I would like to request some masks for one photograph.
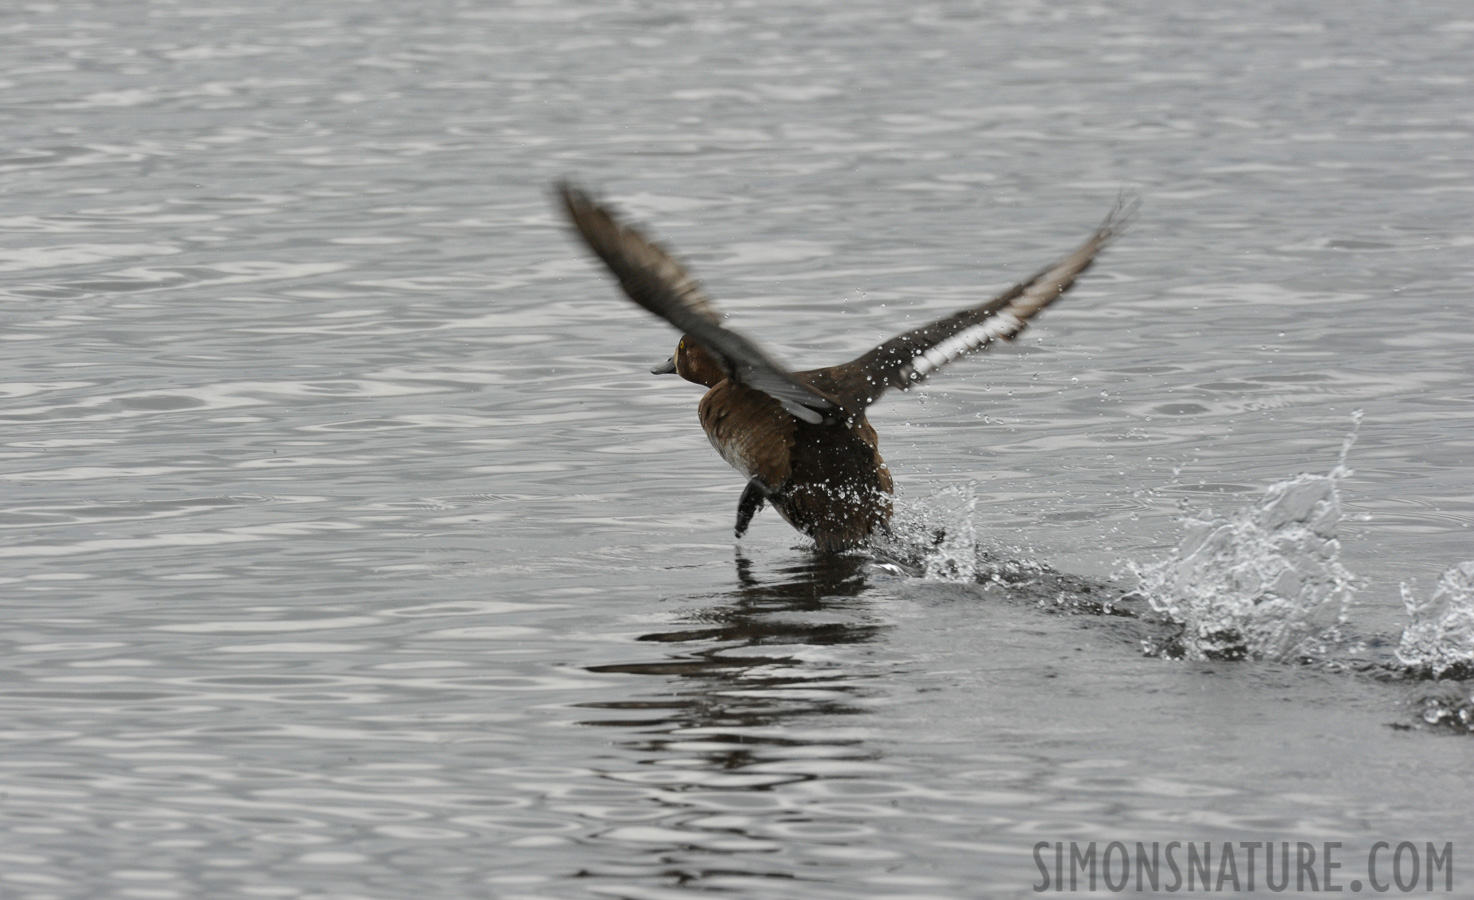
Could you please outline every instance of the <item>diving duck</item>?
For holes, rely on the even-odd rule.
[[[673,373],[707,388],[697,412],[711,444],[747,481],[738,504],[734,534],[741,539],[754,515],[768,502],[794,528],[813,539],[821,553],[855,549],[888,526],[892,510],[893,479],[878,450],[877,434],[866,418],[866,409],[891,388],[907,390],[958,357],[1019,336],[1033,316],[1062,296],[1128,222],[1139,203],[1119,200],[1096,231],[1070,254],[994,298],[888,340],[852,361],[825,368],[794,372],[751,340],[726,326],[693,277],[667,251],[578,187],[560,182],[555,191],[575,230],[615,276],[629,298],[683,332],[674,354],[653,374]]]

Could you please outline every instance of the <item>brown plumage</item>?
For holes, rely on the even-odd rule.
[[[1127,222],[1138,204],[1119,201],[1089,239],[1066,257],[991,300],[895,337],[849,363],[793,373],[750,340],[725,327],[695,280],[666,251],[575,187],[562,183],[556,188],[569,218],[590,249],[608,266],[632,301],[667,320],[684,334],[673,357],[655,373],[674,372],[709,389],[699,404],[699,416],[708,438],[723,458],[749,480],[739,503],[736,534],[740,539],[751,518],[766,501],[824,552],[852,549],[885,527],[891,516],[892,479],[877,448],[877,434],[865,418],[865,409],[893,386],[904,391],[956,357],[1017,336],[1032,316],[1061,296]]]

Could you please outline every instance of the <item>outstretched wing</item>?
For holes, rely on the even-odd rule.
[[[591,249],[617,277],[623,290],[634,302],[669,322],[721,362],[732,379],[774,397],[790,413],[815,425],[839,409],[837,402],[798,380],[750,339],[722,325],[718,316],[696,280],[659,245],[647,239],[639,230],[622,222],[583,191],[565,182],[556,186],[570,220]]]
[[[1066,257],[986,303],[959,312],[893,338],[852,361],[826,370],[799,374],[816,382],[816,386],[848,406],[862,407],[876,401],[889,387],[907,389],[959,356],[980,350],[998,340],[1011,340],[1024,330],[1031,318],[1071,288],[1077,278],[1090,267],[1098,253],[1126,228],[1140,204],[1138,200],[1127,201],[1123,196],[1116,203],[1092,236]]]

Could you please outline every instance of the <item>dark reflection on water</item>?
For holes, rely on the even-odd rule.
[[[893,773],[860,731],[814,720],[865,713],[864,700],[882,700],[871,664],[844,649],[875,642],[889,626],[866,609],[874,596],[869,559],[857,556],[808,555],[781,567],[771,576],[759,575],[753,562],[739,551],[735,560],[737,586],[683,617],[679,627],[644,634],[637,639],[675,651],[664,659],[589,666],[593,673],[657,676],[650,694],[632,699],[579,703],[578,708],[625,712],[621,717],[584,720],[581,724],[622,730],[620,744],[636,753],[636,766],[650,774],[636,779],[664,787],[652,800],[659,825],[616,828],[600,837],[626,849],[616,859],[591,864],[577,874],[590,882],[622,881],[641,866],[627,852],[637,847],[646,867],[641,873],[669,886],[731,889],[741,884],[768,894],[826,896],[829,876],[807,877],[794,870],[793,850],[802,846],[799,856],[835,850],[874,833],[870,807],[858,803],[822,811],[812,804],[848,781],[863,795],[865,780]],[[611,771],[616,782],[630,777]],[[812,798],[804,787],[821,791]]]
[[[765,583],[753,574],[753,562],[739,552],[735,558],[736,574],[740,587],[730,595],[734,598],[730,605],[706,608],[692,616],[694,620],[710,623],[710,627],[646,635],[640,640],[660,642],[683,642],[702,639],[747,641],[752,644],[769,644],[779,640],[786,643],[796,639],[808,644],[856,643],[874,636],[876,629],[866,626],[790,621],[766,617],[785,612],[817,612],[826,609],[829,600],[860,597],[867,585],[866,575],[871,561],[866,557],[816,554],[778,570],[784,579]]]
[[[735,562],[738,586],[718,602],[689,614],[690,627],[644,634],[639,641],[693,647],[664,660],[591,666],[590,672],[647,675],[680,680],[676,700],[663,691],[661,699],[579,704],[589,708],[666,711],[644,724],[678,730],[696,727],[742,729],[769,726],[800,716],[816,714],[852,714],[859,711],[850,700],[861,690],[841,667],[816,665],[798,655],[797,648],[857,644],[873,641],[885,628],[876,622],[836,620],[835,616],[866,591],[869,560],[864,557],[815,554],[780,569],[776,580],[763,580],[754,574],[753,562],[738,551]],[[744,753],[717,754],[727,768],[743,764]],[[611,721],[589,721],[582,724],[627,727],[640,723],[623,718]],[[822,696],[803,688],[822,690]],[[774,648],[756,653],[752,648]]]

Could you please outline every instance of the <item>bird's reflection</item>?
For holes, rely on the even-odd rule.
[[[855,702],[867,688],[864,667],[845,663],[846,655],[813,650],[871,642],[885,627],[859,600],[866,590],[870,560],[860,556],[813,554],[786,564],[767,577],[758,577],[753,562],[739,551],[736,557],[736,587],[714,602],[688,614],[682,626],[643,635],[638,640],[668,646],[676,651],[657,659],[590,667],[593,672],[657,676],[661,681],[658,696],[587,704],[594,708],[622,711],[623,716],[584,724],[644,728],[649,748],[656,749],[679,734],[685,739],[698,729],[709,746],[726,748],[718,754],[722,767],[737,767],[751,761],[747,749],[755,744],[792,743],[772,736],[771,728],[800,716],[854,714],[859,708]],[[655,713],[647,718],[628,715],[640,709]]]
[[[888,651],[889,599],[906,596],[914,580],[894,575],[895,562],[829,554],[789,558],[777,566],[758,565],[738,552],[733,586],[664,628],[641,636],[645,659],[589,668],[594,672],[638,676],[627,699],[582,704],[603,714],[582,724],[620,729],[608,776],[622,785],[647,784],[650,817],[642,820],[639,845],[653,877],[682,890],[723,885],[738,872],[743,880],[768,879],[787,890],[796,877],[773,837],[775,830],[812,824],[846,833],[841,842],[874,833],[873,816],[865,804],[826,803],[849,789],[837,783],[854,779],[860,794],[876,789],[899,794],[910,790],[906,761],[886,758],[885,745],[868,740],[867,714],[906,690],[906,654]],[[1073,614],[1111,609],[1093,597],[1121,593],[1038,566],[1003,562],[980,566],[976,582],[955,585],[956,596],[967,601],[1027,603]],[[630,847],[621,843],[611,860],[592,863],[582,874],[590,878],[629,879]]]

